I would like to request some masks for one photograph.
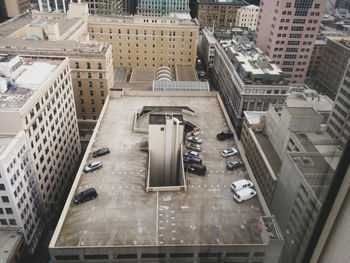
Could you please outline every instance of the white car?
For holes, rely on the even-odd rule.
[[[237,181],[232,182],[231,187],[232,191],[236,192],[241,190],[245,188],[249,188],[253,187],[253,183],[250,180],[242,179]]]
[[[248,200],[256,196],[256,191],[250,188],[245,188],[236,192],[234,192],[234,196],[233,196],[236,201],[240,203],[243,201],[244,201]]]
[[[199,152],[201,151],[201,146],[198,144],[194,143],[190,143],[185,146],[189,149]]]
[[[228,148],[230,149],[226,149],[221,152],[221,156],[225,158],[232,156],[238,153],[238,151],[234,148]]]

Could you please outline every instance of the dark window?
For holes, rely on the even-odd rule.
[[[88,260],[89,259],[108,259],[108,255],[84,255],[84,259]]]
[[[192,253],[171,253],[170,256],[171,257],[179,258],[182,257],[193,257],[194,254]]]
[[[130,259],[137,258],[137,254],[120,254],[116,257],[119,259]]]
[[[56,260],[79,260],[79,256],[77,255],[57,255],[55,256]]]
[[[148,254],[142,254],[142,258],[165,258],[165,253],[150,253]]]

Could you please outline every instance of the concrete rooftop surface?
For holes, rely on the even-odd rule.
[[[64,220],[56,241],[53,247],[120,246],[136,246],[220,244],[261,244],[262,240],[256,228],[257,219],[264,213],[257,197],[242,203],[234,202],[230,185],[233,181],[249,177],[244,167],[231,172],[225,168],[227,161],[240,158],[240,156],[231,157],[226,159],[219,155],[223,149],[235,146],[234,140],[216,141],[216,134],[229,128],[216,96],[160,97],[139,97],[127,96],[122,99],[110,99],[109,101],[87,161],[99,160],[104,164],[102,168],[92,173],[77,175],[80,179],[76,189],[72,189],[75,194],[91,187],[97,188],[98,198],[75,206],[72,199],[66,214],[60,215]],[[148,153],[139,150],[142,143],[148,141],[148,134],[132,132],[133,121],[135,112],[144,106],[187,106],[199,113],[196,117],[184,114],[184,118],[201,127],[199,138],[203,139],[201,157],[207,168],[206,176],[199,176],[187,172],[187,182],[188,188],[186,192],[145,192]],[[110,147],[110,154],[94,159],[91,153],[101,147]]]

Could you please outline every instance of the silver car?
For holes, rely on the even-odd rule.
[[[86,166],[85,165],[84,171],[87,172],[91,172],[98,169],[102,167],[102,163],[99,161],[95,161],[90,163]]]
[[[234,148],[228,148],[230,149],[226,149],[221,152],[221,156],[225,158],[232,156],[238,153],[238,151]]]

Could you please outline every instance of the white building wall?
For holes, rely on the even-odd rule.
[[[250,30],[255,31],[257,23],[257,20],[259,12],[259,7],[254,5],[248,5],[250,6],[242,7],[237,11],[236,26],[241,27],[248,27]]]
[[[22,231],[30,252],[33,253],[38,243],[44,225],[42,221],[42,205],[38,188],[36,183],[34,166],[30,154],[29,148],[24,131],[20,131],[12,140],[0,156],[0,193],[1,197],[0,204],[0,228],[11,229],[18,229]]]

